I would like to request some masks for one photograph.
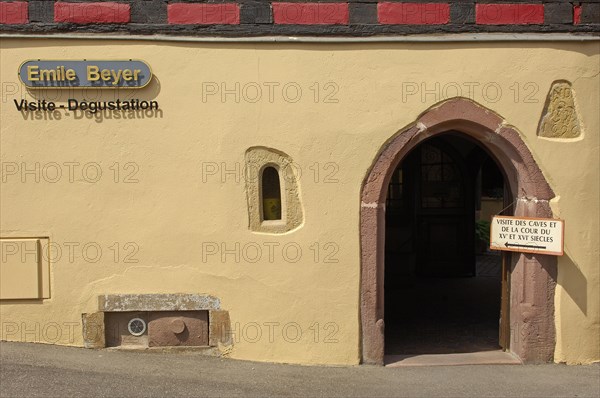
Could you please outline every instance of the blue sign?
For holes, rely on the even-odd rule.
[[[19,78],[24,85],[29,88],[140,88],[145,87],[152,80],[152,72],[150,68],[145,62],[137,60],[121,61],[90,61],[30,60],[20,65],[19,72]]]

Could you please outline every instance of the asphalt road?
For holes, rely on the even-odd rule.
[[[281,396],[285,397],[312,396],[374,397],[379,396],[452,397],[600,397],[600,366],[530,365],[458,366],[440,367],[390,368],[367,366],[341,367],[304,366],[260,363],[208,357],[195,352],[170,352],[166,353],[105,350],[93,350],[36,344],[1,342],[0,347],[0,397],[15,397],[83,396],[90,397],[146,397]]]

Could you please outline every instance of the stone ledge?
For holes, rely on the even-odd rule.
[[[104,312],[150,311],[184,311],[207,310],[216,310],[220,309],[220,299],[210,295],[194,294],[107,294],[98,296],[98,310]]]

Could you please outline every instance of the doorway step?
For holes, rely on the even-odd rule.
[[[517,365],[522,363],[518,358],[511,353],[500,350],[495,350],[491,351],[487,351],[463,353],[439,354],[407,355],[385,355],[385,367],[391,367],[446,366],[477,365]]]

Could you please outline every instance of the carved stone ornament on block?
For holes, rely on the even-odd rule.
[[[574,91],[570,82],[564,81],[557,81],[552,84],[550,91],[549,91],[538,131],[538,136],[549,138],[567,138],[571,139],[581,136],[581,124],[576,105]]]

